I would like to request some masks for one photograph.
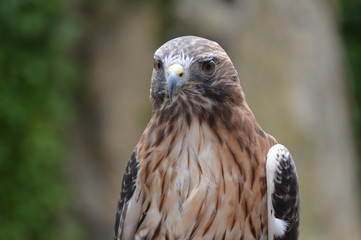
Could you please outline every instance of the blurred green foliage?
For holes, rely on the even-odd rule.
[[[361,0],[341,0],[340,3],[342,14],[341,29],[344,40],[347,58],[349,63],[350,69],[350,88],[353,94],[352,103],[352,109],[353,117],[355,125],[357,142],[359,153],[361,153]],[[360,171],[361,173],[361,157],[359,160]]]
[[[64,162],[66,158],[65,135],[65,127],[69,126],[74,114],[73,105],[74,93],[79,83],[78,79],[80,75],[69,54],[77,36],[78,28],[67,16],[67,0],[5,0],[0,2],[0,236],[0,240],[53,239],[79,239],[73,223],[62,220],[69,201],[69,194],[63,174]]]

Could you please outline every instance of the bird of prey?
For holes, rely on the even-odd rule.
[[[190,239],[249,240],[298,239],[299,204],[298,180],[294,162],[288,150],[271,136],[264,132],[257,122],[245,99],[236,70],[226,52],[216,42],[195,36],[184,36],[168,41],[155,52],[150,94],[153,108],[151,119],[132,154],[125,171],[116,214],[115,231],[114,240],[148,239],[181,240]]]

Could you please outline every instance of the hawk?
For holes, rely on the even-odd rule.
[[[298,239],[299,207],[298,180],[294,162],[288,150],[269,135],[262,130],[246,102],[237,73],[228,55],[216,42],[193,36],[184,36],[168,41],[155,52],[150,94],[153,108],[152,117],[131,156],[124,175],[116,215],[114,240],[144,239],[221,239],[226,240],[240,239],[249,240]]]

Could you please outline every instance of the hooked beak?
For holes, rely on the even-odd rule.
[[[179,64],[174,64],[170,66],[167,71],[167,80],[168,96],[171,102],[173,102],[173,99],[175,94],[184,83],[182,80],[182,78],[184,74],[184,67]]]

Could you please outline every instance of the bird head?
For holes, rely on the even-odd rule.
[[[192,36],[184,36],[168,41],[157,50],[154,55],[154,67],[152,76],[151,91],[150,95],[153,105],[154,110],[171,108],[177,106],[195,106],[200,103],[210,103],[216,101],[221,101],[243,95],[240,87],[237,73],[229,57],[219,44],[213,41],[198,37]]]

